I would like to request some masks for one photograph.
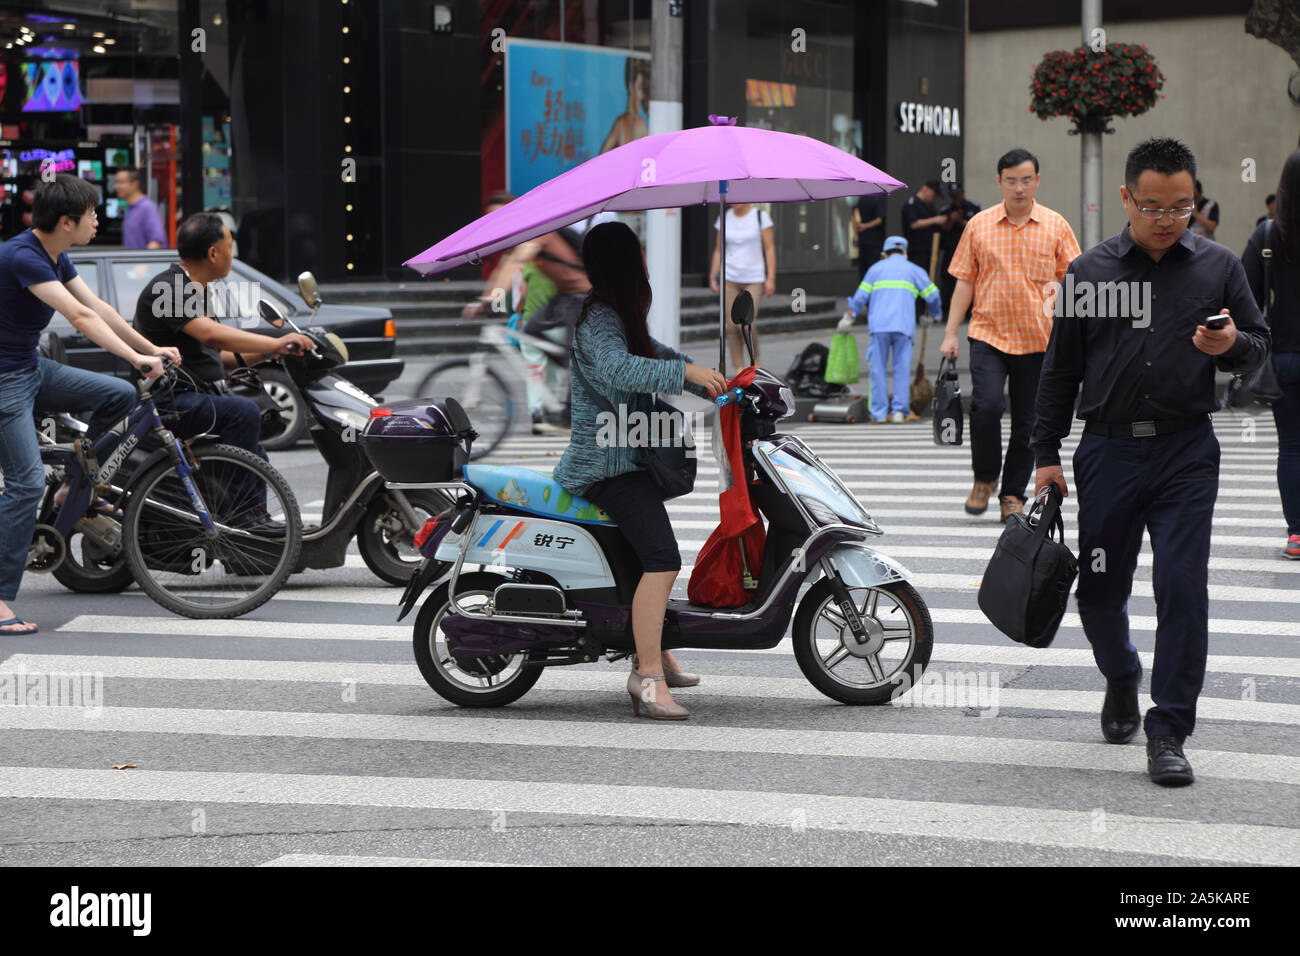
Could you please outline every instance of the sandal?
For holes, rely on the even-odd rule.
[[[30,630],[0,630],[0,634],[26,635],[39,633],[39,627],[33,624]],[[0,621],[0,629],[12,625],[28,625],[28,623],[17,616],[5,621]]]

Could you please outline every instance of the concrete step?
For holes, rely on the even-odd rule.
[[[436,279],[405,282],[328,284],[321,287],[321,297],[329,303],[383,306],[391,310],[397,325],[397,351],[399,355],[442,354],[462,354],[479,349],[478,336],[482,320],[465,320],[460,316],[464,306],[475,299],[483,287],[478,280],[442,280]],[[763,300],[758,317],[760,328],[768,333],[809,331],[820,335],[828,333],[838,319],[842,306],[841,299],[824,296],[807,296],[802,304],[804,312],[792,313],[790,295],[777,295]],[[690,286],[680,289],[681,342],[715,342],[717,334],[717,294],[706,287]]]
[[[430,333],[423,326],[417,329],[399,324],[398,351],[399,356],[442,354],[455,355],[473,352],[481,348],[476,332],[465,334],[470,324],[466,323],[459,334],[446,330]],[[823,341],[827,343],[841,312],[837,310],[810,311],[806,313],[780,313],[762,317],[761,331],[768,334],[783,333],[807,333],[810,341]],[[698,350],[698,344],[716,344],[718,331],[716,323],[710,315],[709,320],[681,326],[681,342]]]

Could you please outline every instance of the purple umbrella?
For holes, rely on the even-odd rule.
[[[713,203],[722,203],[721,268],[725,276],[725,203],[802,202],[860,195],[885,195],[906,185],[848,153],[810,137],[756,128],[735,126],[735,119],[710,115],[711,125],[644,137],[600,155],[540,185],[506,205],[478,219],[403,264],[427,276],[482,259],[481,258],[604,211],[635,211]],[[725,314],[720,314],[720,370],[725,368]],[[720,313],[724,312],[725,282],[719,291]]]

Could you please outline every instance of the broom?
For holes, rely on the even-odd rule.
[[[911,413],[908,420],[915,420],[931,407],[934,394],[934,385],[925,373],[924,360],[928,336],[928,323],[922,327],[922,339],[914,378],[909,388],[909,402]],[[940,238],[937,232],[932,237],[932,241],[929,273],[930,281],[934,282],[938,263]]]

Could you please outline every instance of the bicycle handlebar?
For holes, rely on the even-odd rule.
[[[164,381],[168,372],[177,367],[174,363],[164,356],[157,356],[162,364],[163,374],[152,380],[145,378],[140,379],[139,388],[142,396],[148,395],[157,384]],[[152,369],[152,363],[144,363],[139,370],[143,375],[147,375]]]

